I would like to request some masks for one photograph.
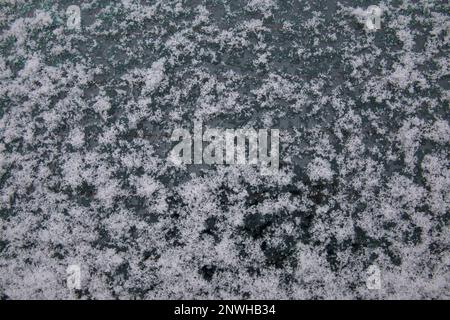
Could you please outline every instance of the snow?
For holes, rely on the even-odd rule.
[[[449,299],[448,215],[450,211],[449,145],[450,140],[448,31],[450,24],[447,4],[440,1],[386,1],[379,3],[344,1],[282,1],[264,0],[201,2],[155,1],[150,4],[132,0],[108,4],[98,0],[80,3],[81,29],[67,28],[66,4],[48,0],[34,2],[6,0],[0,7],[0,299],[213,299]],[[178,128],[190,132],[199,121],[213,132],[254,128],[279,131],[279,162],[276,172],[265,176],[257,165],[220,163],[171,164],[170,153],[179,140],[170,140]],[[369,4],[382,8],[381,29],[367,32],[364,26]],[[72,291],[65,284],[69,265],[81,266],[81,290]],[[382,280],[380,289],[372,290],[366,287],[367,269],[377,265]],[[211,151],[215,142],[204,141],[204,149]]]

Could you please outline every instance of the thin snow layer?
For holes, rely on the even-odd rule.
[[[0,291],[1,299],[47,298],[52,299],[178,299],[183,298],[272,299],[449,299],[449,241],[450,181],[449,158],[449,9],[447,1],[382,1],[381,29],[369,32],[364,29],[364,9],[375,4],[368,1],[299,1],[295,0],[205,1],[52,1],[3,0],[0,9]],[[256,166],[190,165],[175,167],[166,159],[174,143],[169,140],[174,129],[185,128],[192,132],[194,119],[211,128],[280,129],[280,166],[278,174],[263,176]],[[73,263],[81,268],[81,290],[70,291],[66,284],[66,268]],[[81,29],[68,28],[66,13],[68,5],[80,5]],[[381,289],[372,291],[366,284],[369,266],[380,268]]]

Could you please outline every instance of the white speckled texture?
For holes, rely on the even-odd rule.
[[[450,126],[449,99],[449,1],[334,1],[260,0],[240,1],[220,0],[108,1],[0,0],[0,299],[206,299],[449,299]],[[212,128],[263,128],[280,130],[280,169],[277,175],[263,176],[256,166],[196,165],[173,167],[166,158],[174,143],[169,140],[176,127],[192,130],[195,119]],[[380,30],[369,32],[364,29],[364,10],[370,5],[379,5],[383,12]],[[66,268],[73,264],[81,266],[81,290],[70,291],[66,284]],[[81,29],[68,28],[66,10],[70,4],[80,6]],[[381,289],[369,290],[366,284],[370,265],[380,269]]]

